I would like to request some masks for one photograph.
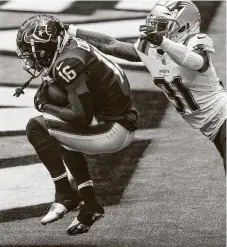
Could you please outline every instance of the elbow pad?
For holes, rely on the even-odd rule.
[[[185,59],[185,61],[184,59],[182,66],[183,67],[193,70],[199,70],[203,67],[204,61],[203,57],[201,55],[194,53],[196,52],[190,51],[186,54]]]
[[[181,44],[177,43],[174,42],[164,37],[163,40],[162,44],[160,46],[170,57],[174,62],[183,67],[193,70],[198,70],[202,68],[204,63],[204,60],[202,56],[192,51],[187,47]]]

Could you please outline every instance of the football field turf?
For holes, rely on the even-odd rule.
[[[37,87],[38,80],[35,81],[25,95],[17,99],[12,97],[15,87],[23,82],[27,78],[20,66],[20,62],[12,53],[13,48],[7,38],[7,30],[13,38],[14,31],[24,19],[31,15],[32,8],[23,7],[22,11],[10,4],[0,9],[0,33],[4,38],[0,42],[0,128],[0,246],[39,246],[116,247],[224,247],[226,238],[225,189],[225,177],[221,159],[213,144],[199,133],[185,123],[166,99],[159,89],[152,85],[148,73],[143,66],[124,65],[125,70],[131,84],[133,100],[141,115],[140,128],[132,145],[117,154],[88,156],[91,171],[98,197],[105,207],[106,213],[104,218],[93,226],[87,234],[75,237],[67,235],[65,231],[75,216],[76,212],[69,213],[63,219],[48,226],[42,226],[40,222],[41,216],[45,214],[54,196],[53,185],[48,174],[25,137],[25,125],[28,118],[38,114],[32,107],[32,97]],[[147,13],[147,9],[134,10],[142,6],[128,6],[126,1],[104,2],[104,7],[98,2],[90,2],[89,8],[80,1],[75,1],[71,9],[64,6],[53,7],[51,11],[64,12],[56,15],[64,21],[81,24],[90,23],[92,27],[102,29],[102,24],[106,25],[109,17],[113,22],[113,35],[122,39],[134,39],[138,28],[133,21],[143,19]],[[203,27],[215,42],[216,53],[213,60],[219,75],[225,83],[226,77],[226,66],[225,61],[226,25],[225,21],[226,3],[201,1],[196,3],[203,10],[202,14],[204,18]],[[131,21],[124,30],[133,30],[125,35],[117,32],[118,22],[124,23],[127,19]],[[79,12],[83,11],[84,15],[74,14],[75,10]],[[7,8],[14,11],[8,12]]]

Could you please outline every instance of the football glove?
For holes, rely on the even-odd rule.
[[[166,32],[167,31],[156,31],[151,27],[145,25],[141,25],[140,28],[140,32],[142,32],[142,34],[140,36],[140,40],[144,40],[144,39],[157,46],[161,46],[159,45],[161,44],[163,40],[163,36],[165,36]]]
[[[48,85],[47,85],[43,82],[38,89],[34,97],[34,103],[36,110],[40,111],[40,112],[44,111],[42,109],[44,105],[48,103]]]

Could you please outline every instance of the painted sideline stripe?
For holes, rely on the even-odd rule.
[[[14,92],[15,92],[15,88],[11,87],[0,87],[0,106],[4,105],[5,106],[10,106],[29,107],[33,107],[33,102],[34,96],[37,90],[37,89],[26,88],[25,94],[20,96],[19,98],[13,96]]]
[[[37,161],[33,162],[34,158],[31,159],[31,156],[35,155],[35,151],[33,147],[28,140],[26,135],[19,135],[21,136],[1,137],[0,146],[0,169],[6,167],[17,165],[21,165],[28,164],[30,163],[26,162],[30,160],[31,163],[40,163],[40,160],[35,160]],[[23,162],[18,160],[16,160],[20,158],[24,158]],[[11,158],[11,162],[9,161]]]
[[[137,38],[139,35],[139,26],[144,23],[144,19],[138,19],[136,20],[112,21],[104,23],[96,23],[78,24],[77,27],[83,29],[104,33],[113,37],[118,38]],[[0,44],[0,51],[12,51],[12,52],[16,51],[16,40],[17,30],[3,30],[5,31],[0,31],[0,37],[1,35]]]
[[[23,166],[1,169],[0,170],[0,180],[2,185],[0,191],[0,198],[4,198],[4,200],[1,200],[0,209],[1,210],[9,209],[17,207],[23,207],[33,205],[50,202],[54,200],[54,185],[48,172],[46,168],[40,163],[30,166]]]
[[[137,1],[127,0],[121,0],[116,4],[115,9],[127,10],[144,11],[150,11],[154,5],[155,5],[158,0],[148,0],[150,1],[144,0]]]
[[[22,0],[24,1],[18,0],[12,0],[14,1],[10,1],[0,6],[0,9],[5,10],[27,11],[46,12],[52,12],[56,13],[64,11],[67,8],[74,2],[76,1],[74,0],[55,1],[51,1],[51,4],[49,1],[45,0]]]
[[[41,115],[42,114],[33,108],[23,108],[17,109],[19,108],[14,108],[12,109],[0,109],[0,132],[11,131],[25,130],[27,122],[28,122],[30,118]]]

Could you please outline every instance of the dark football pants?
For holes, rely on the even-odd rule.
[[[226,171],[226,119],[225,121],[222,125],[214,140],[214,143],[220,154],[222,158],[223,158],[225,171]]]
[[[96,154],[113,153],[121,150],[128,146],[133,140],[135,132],[131,132],[118,123],[102,123],[91,125],[86,128],[79,128],[73,127],[69,124],[49,115],[44,114],[44,118],[46,127],[50,135],[56,138],[59,143],[65,148],[71,150],[88,154]]]

